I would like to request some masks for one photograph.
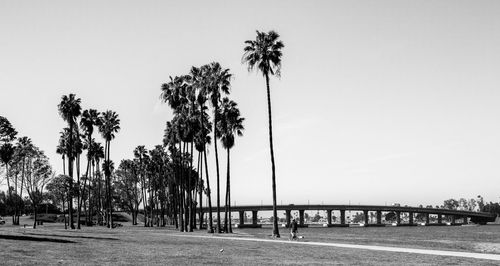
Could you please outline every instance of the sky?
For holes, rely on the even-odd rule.
[[[187,74],[190,68],[217,61],[233,74],[230,98],[237,102],[245,122],[244,136],[237,139],[231,154],[231,187],[233,204],[272,204],[271,176],[265,82],[261,74],[249,71],[241,62],[245,40],[255,39],[256,31],[276,30],[284,43],[281,78],[272,77],[270,81],[272,104],[278,204],[386,204],[399,203],[403,205],[437,205],[450,198],[475,198],[480,194],[487,201],[500,201],[500,90],[500,22],[498,1],[136,1],[0,1],[0,115],[7,117],[22,136],[27,136],[49,156],[55,171],[62,174],[62,158],[55,153],[60,131],[66,124],[56,110],[62,96],[73,92],[82,99],[82,109],[113,110],[119,114],[121,130],[111,144],[111,157],[115,162],[132,157],[135,146],[144,145],[150,149],[161,143],[166,122],[173,117],[170,108],[160,100],[161,86],[171,76]],[[221,187],[225,187],[226,153],[220,147]],[[216,187],[213,146],[209,153],[212,192]]]

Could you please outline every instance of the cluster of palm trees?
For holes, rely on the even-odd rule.
[[[81,104],[81,99],[76,97],[75,94],[63,95],[58,106],[59,115],[68,123],[68,127],[63,129],[60,134],[59,142],[56,152],[62,156],[64,174],[66,177],[66,160],[67,160],[68,177],[60,180],[67,180],[67,194],[62,200],[68,202],[68,214],[70,227],[74,230],[74,216],[73,211],[74,197],[76,194],[77,212],[77,228],[80,229],[80,219],[83,202],[87,207],[84,197],[88,199],[88,207],[86,211],[87,224],[92,223],[92,216],[97,212],[99,224],[105,222],[108,227],[113,227],[112,205],[111,175],[114,166],[110,158],[110,145],[116,134],[120,129],[120,121],[116,112],[109,110],[103,113],[90,109],[82,111]],[[87,152],[87,167],[84,175],[80,175],[80,158],[85,149]],[[97,128],[105,142],[105,148],[93,138],[94,128]],[[102,177],[99,166],[102,159],[104,159],[102,166],[105,178],[104,183],[104,195],[102,195]],[[74,170],[76,167],[76,183],[74,183]],[[96,206],[95,210],[92,208]]]
[[[189,74],[174,77],[170,77],[170,81],[163,84],[161,98],[172,108],[174,115],[171,121],[166,122],[166,128],[163,142],[168,148],[174,161],[174,172],[181,178],[175,178],[181,182],[181,186],[194,189],[197,191],[180,191],[177,202],[181,226],[180,230],[192,231],[195,226],[194,211],[196,207],[195,202],[201,207],[202,201],[202,195],[203,173],[205,173],[206,187],[206,194],[208,198],[209,212],[208,231],[213,233],[211,192],[207,159],[207,146],[213,138],[217,179],[216,185],[217,189],[217,232],[231,232],[230,211],[230,169],[228,160],[225,200],[225,211],[224,228],[221,223],[221,202],[220,174],[217,142],[220,140],[228,152],[229,160],[229,151],[234,145],[236,135],[241,136],[244,128],[243,121],[236,103],[224,96],[230,94],[231,79],[232,75],[217,62],[213,62],[199,67],[192,67]],[[198,184],[192,184],[191,171],[180,171],[186,163],[188,169],[193,169],[194,149],[198,152],[198,166],[199,180]],[[212,122],[210,117],[208,105],[212,106]],[[203,215],[200,208],[200,228]],[[196,202],[197,193],[200,199]],[[211,132],[214,138],[209,137]]]
[[[45,185],[50,181],[53,176],[53,172],[48,159],[44,152],[32,143],[31,139],[25,136],[17,139],[17,132],[8,119],[0,115],[0,156],[1,162],[5,167],[5,178],[7,182],[7,190],[6,205],[9,213],[12,213],[12,225],[19,225],[19,218],[25,206],[25,202],[23,196],[23,192],[25,192],[34,211],[34,227],[36,227],[37,215],[36,211],[40,203],[45,199],[43,192]]]

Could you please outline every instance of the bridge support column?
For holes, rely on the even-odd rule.
[[[430,214],[427,213],[426,216],[426,225],[430,224]]]
[[[286,216],[286,227],[289,228],[291,223],[291,210],[285,210]]]
[[[344,225],[346,224],[345,210],[340,210],[340,215],[341,213],[340,218],[341,224]]]
[[[253,225],[257,225],[257,224],[258,216],[257,218],[258,211],[256,210],[252,210],[252,223]],[[276,220],[276,217],[275,218]]]
[[[332,210],[328,210],[326,211],[327,213],[327,224],[330,225],[332,224]]]
[[[463,224],[468,224],[467,216],[463,216],[462,218],[463,220]]]
[[[368,210],[363,210],[364,216],[364,223],[366,227],[369,223],[369,214]]]
[[[381,212],[380,210],[376,212],[377,221],[377,225],[381,225],[382,223],[382,210]]]
[[[239,211],[239,225],[243,225],[244,224],[245,212],[243,211]]]
[[[455,215],[451,215],[451,224],[455,224],[456,220],[456,219]]]
[[[442,214],[438,214],[438,222],[437,220],[438,224],[442,224]]]
[[[304,210],[299,210],[299,225],[302,226],[304,225]]]
[[[409,225],[413,225],[414,223],[414,213],[413,212],[409,212]]]
[[[396,223],[397,225],[401,224],[401,215],[400,211],[396,211]]]

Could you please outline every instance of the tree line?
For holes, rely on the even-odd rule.
[[[207,198],[209,210],[207,225],[208,232],[232,232],[231,221],[231,150],[236,142],[236,137],[242,137],[244,129],[244,120],[235,101],[229,98],[232,74],[215,61],[198,67],[192,67],[188,73],[170,78],[161,87],[161,99],[173,110],[173,118],[167,122],[162,143],[149,150],[141,144],[133,150],[133,159],[123,159],[116,169],[110,158],[111,142],[120,129],[120,120],[117,113],[111,110],[100,112],[94,109],[82,110],[81,99],[74,94],[63,95],[57,107],[58,113],[67,124],[61,131],[56,151],[61,157],[63,173],[56,176],[48,163],[48,158],[34,146],[30,149],[26,138],[19,138],[17,145],[12,144],[18,134],[6,118],[2,118],[1,145],[2,162],[5,166],[9,193],[5,197],[10,206],[14,206],[13,224],[19,224],[23,190],[29,193],[34,206],[43,200],[61,208],[64,215],[65,228],[75,229],[75,215],[78,230],[82,224],[90,225],[97,224],[113,227],[113,211],[117,209],[127,210],[132,216],[133,224],[138,224],[139,216],[144,222],[144,226],[164,226],[168,223],[173,224],[182,231],[194,231],[197,214],[200,230],[204,225],[201,211],[203,199]],[[256,69],[262,73],[266,83],[270,148],[272,167],[273,212],[276,217],[276,182],[272,130],[270,90],[269,81],[271,75],[280,76],[283,43],[276,32],[257,32],[256,39],[246,41],[242,61],[251,70]],[[208,145],[213,145],[215,158],[216,188],[216,209],[213,210],[207,155]],[[220,186],[221,172],[218,142],[226,152],[226,189]],[[273,227],[273,236],[280,237],[276,220]],[[95,131],[100,133],[103,142],[95,140]],[[216,211],[217,222],[215,226],[211,216]],[[86,166],[82,172],[81,161],[83,155]],[[34,181],[35,176],[42,180]]]

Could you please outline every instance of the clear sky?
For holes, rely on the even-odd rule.
[[[169,107],[159,101],[161,84],[170,77],[187,73],[191,67],[217,61],[233,73],[231,98],[237,101],[246,123],[245,137],[237,139],[232,155],[232,199],[238,204],[272,203],[271,172],[267,128],[265,82],[260,74],[249,73],[241,60],[245,40],[255,38],[255,30],[276,30],[285,44],[281,79],[271,78],[271,85],[274,123],[278,203],[383,204],[436,205],[449,198],[485,196],[485,200],[498,201],[500,196],[500,15],[500,1],[138,1],[0,1],[0,115],[6,116],[23,136],[28,136],[47,153],[57,172],[62,173],[61,159],[55,152],[60,130],[66,125],[56,110],[62,94],[74,93],[81,98],[83,109],[114,110],[120,115],[122,129],[111,144],[111,157],[117,163],[124,158],[131,158],[134,147],[144,144],[149,148],[161,143],[166,121],[172,117]],[[225,152],[221,152],[221,172],[225,174]],[[214,163],[211,167],[211,185],[215,184]]]

